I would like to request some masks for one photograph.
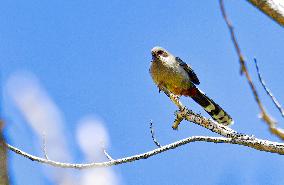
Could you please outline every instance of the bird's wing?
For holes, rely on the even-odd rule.
[[[194,71],[184,62],[178,57],[176,57],[176,60],[179,64],[188,74],[190,79],[194,84],[199,85],[200,83],[199,79],[198,78]]]

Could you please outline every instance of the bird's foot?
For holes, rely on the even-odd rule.
[[[157,85],[159,94],[161,91],[166,91],[164,90],[165,88],[162,83],[161,83]]]

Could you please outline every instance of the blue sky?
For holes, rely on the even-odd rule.
[[[85,162],[76,140],[76,130],[82,117],[90,115],[103,121],[109,135],[110,145],[109,152],[114,158],[118,158],[148,151],[154,149],[149,130],[149,120],[153,120],[157,138],[161,144],[166,144],[188,136],[201,135],[216,135],[204,129],[187,122],[183,122],[179,131],[172,131],[171,126],[174,119],[173,114],[176,108],[163,93],[159,94],[148,72],[151,57],[150,52],[151,48],[157,45],[164,47],[190,64],[198,75],[201,82],[199,87],[231,114],[235,121],[232,129],[264,139],[279,140],[270,134],[265,123],[258,119],[259,110],[253,98],[245,78],[239,75],[240,66],[219,8],[218,1],[164,1],[160,0],[142,1],[90,1],[86,0],[58,1],[54,0],[44,1],[28,0],[30,1],[2,1],[0,8],[0,20],[1,24],[0,35],[1,42],[0,49],[1,71],[3,88],[12,75],[24,71],[34,75],[63,114],[64,118],[65,137],[74,162]],[[256,151],[245,147],[222,144],[202,143],[193,143],[148,159],[118,166],[114,168],[124,185],[139,184],[149,185],[198,184],[280,184],[284,181],[283,157],[279,155]],[[240,46],[247,59],[247,65],[263,102],[271,115],[280,122],[279,125],[284,129],[283,120],[259,84],[252,57],[257,57],[265,80],[280,102],[284,102],[283,65],[284,51],[283,53],[284,33],[282,28],[245,1],[225,1],[228,16],[234,24]],[[36,155],[42,155],[39,138],[35,136],[32,130],[4,89],[4,103],[2,108],[6,122],[5,132],[8,142]],[[44,171],[53,171],[53,167],[46,167],[9,152],[10,174],[13,184],[53,184],[45,175]],[[181,100],[193,110],[209,116],[191,100],[184,98]],[[79,174],[84,172],[64,169],[69,173]]]

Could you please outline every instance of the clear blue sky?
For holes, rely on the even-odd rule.
[[[82,0],[62,1],[54,0],[42,1],[31,0],[27,1],[1,1],[0,6],[1,38],[0,53],[2,84],[6,83],[9,77],[18,71],[28,71],[37,77],[64,115],[66,131],[73,162],[84,162],[75,137],[78,121],[85,115],[91,114],[103,120],[108,131],[111,144],[109,150],[114,159],[148,151],[154,149],[149,132],[149,120],[153,120],[157,137],[161,144],[166,144],[188,136],[201,135],[216,135],[187,122],[183,122],[179,131],[172,131],[171,126],[174,119],[173,114],[176,108],[154,85],[148,71],[151,58],[150,51],[155,45],[163,46],[190,64],[198,75],[201,82],[200,88],[229,112],[235,120],[234,129],[264,139],[279,140],[268,132],[267,126],[257,116],[259,111],[244,77],[239,76],[239,63],[219,8],[218,1],[164,1],[160,0],[134,1],[113,0],[109,1],[94,1]],[[121,165],[114,168],[121,178],[123,185],[135,185],[226,184],[284,184],[284,160],[283,156],[257,151],[241,146],[206,143],[193,143],[148,159]],[[278,125],[284,128],[283,120],[258,83],[253,61],[253,56],[257,57],[266,82],[280,101],[284,103],[283,85],[284,35],[283,29],[245,1],[225,1],[227,12],[234,25],[241,48],[247,59],[250,72],[262,99],[270,114],[281,123]],[[25,120],[9,99],[8,95],[4,94],[4,115],[6,119],[5,133],[9,142],[33,154],[41,155],[39,143]],[[9,163],[10,175],[14,185],[31,184],[53,184],[44,177],[43,170],[53,170],[9,152]],[[182,99],[184,103],[195,111],[209,116],[190,99]],[[84,171],[75,171],[78,175]]]

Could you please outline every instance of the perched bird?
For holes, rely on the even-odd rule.
[[[153,79],[160,91],[161,87],[165,88],[172,93],[178,96],[187,96],[192,98],[196,102],[216,121],[221,124],[225,125],[229,125],[233,123],[231,116],[224,111],[220,106],[207,96],[200,90],[195,86],[201,84],[197,76],[190,66],[185,63],[178,57],[176,57],[169,52],[163,48],[156,46],[151,51],[152,55],[152,59],[150,68],[150,72]]]

